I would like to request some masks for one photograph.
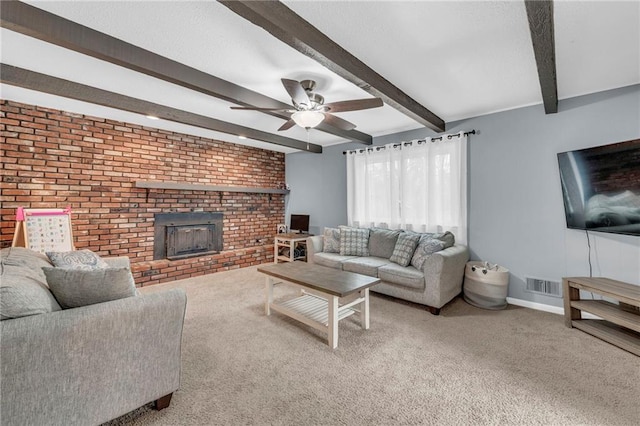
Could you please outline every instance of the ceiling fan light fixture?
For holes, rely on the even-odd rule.
[[[291,119],[298,125],[304,128],[313,128],[319,125],[323,121],[325,117],[324,113],[317,111],[308,110],[304,111],[298,111],[292,114]]]

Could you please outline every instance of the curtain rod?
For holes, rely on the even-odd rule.
[[[418,144],[429,141],[434,142],[437,140],[442,140],[446,136],[447,139],[451,139],[454,137],[460,137],[459,134],[450,134],[448,135],[444,135],[437,137],[425,139],[420,139],[407,142],[403,142],[399,143],[393,145],[394,148],[400,146],[405,145],[411,145],[414,141]],[[364,152],[368,150],[375,150],[386,149],[386,146],[383,145],[381,146],[372,147],[347,151],[343,151],[343,155],[344,155],[350,152],[353,153],[360,153]],[[475,129],[464,133],[463,135],[476,134]]]

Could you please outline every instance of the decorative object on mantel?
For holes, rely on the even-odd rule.
[[[64,209],[55,208],[43,209],[26,209],[22,207],[17,207],[16,218],[16,226],[12,243],[12,247],[23,247],[43,253],[49,251],[58,251],[62,252],[75,250],[72,233],[71,218],[71,206]]]

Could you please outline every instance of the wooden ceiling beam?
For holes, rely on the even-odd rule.
[[[554,29],[553,6],[553,0],[525,0],[525,4],[536,62],[544,106],[546,114],[557,113],[558,109],[557,80],[556,71]]]
[[[322,154],[322,146],[265,132],[193,113],[89,86],[9,65],[0,63],[0,82],[10,85],[77,100],[139,114],[146,115],[152,115],[165,120],[190,125],[231,135],[242,135],[248,138],[299,150]]]
[[[276,100],[157,54],[22,2],[16,1],[0,1],[0,26],[47,42],[157,78],[180,86],[243,106],[257,106],[265,108],[273,108],[290,109],[291,105]],[[350,140],[367,144],[372,144],[372,136],[355,130],[345,131],[324,123],[316,129]],[[289,120],[291,113],[270,111],[265,113],[282,119]]]
[[[435,114],[419,103],[347,51],[279,1],[227,0],[217,0],[240,16],[262,28],[281,41],[285,43],[371,94],[382,99],[385,103],[418,122],[438,132],[445,132],[445,122]]]

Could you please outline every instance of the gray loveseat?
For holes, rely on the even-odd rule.
[[[153,401],[158,409],[168,406],[172,393],[179,388],[181,360],[181,340],[187,296],[182,289],[132,297],[63,310],[49,290],[42,268],[52,266],[45,255],[23,248],[11,248],[0,250],[0,333],[1,337],[0,360],[0,424],[8,425],[97,425],[115,418]],[[111,267],[129,266],[128,257],[104,259]]]
[[[447,240],[442,249],[424,257],[421,267],[417,268],[412,265],[402,266],[390,260],[398,237],[402,232],[371,228],[369,231],[367,256],[343,255],[335,252],[326,252],[325,247],[325,235],[314,236],[307,238],[307,262],[343,270],[380,278],[382,282],[371,288],[372,291],[423,305],[434,315],[438,315],[443,306],[461,293],[465,267],[470,255],[466,246],[454,244],[453,235],[449,233],[432,236]]]

